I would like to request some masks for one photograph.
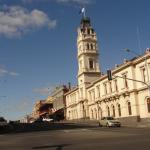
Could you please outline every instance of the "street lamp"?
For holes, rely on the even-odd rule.
[[[139,57],[142,56],[136,52],[131,50],[127,48],[122,49],[125,50],[125,51],[133,54]]]
[[[149,89],[149,94],[150,92],[150,88],[149,81],[149,77],[148,68],[147,59],[148,58],[144,57],[145,64],[146,74],[147,74],[148,84],[146,83],[148,85]],[[134,51],[127,48],[124,48],[125,51],[133,54],[139,57],[141,56],[141,55]]]

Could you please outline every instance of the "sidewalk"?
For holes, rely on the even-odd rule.
[[[98,124],[98,120],[65,120],[67,121],[62,121],[62,123],[70,123],[75,124],[88,126],[95,127],[99,127]],[[150,123],[146,122],[142,123],[144,122],[138,122],[134,124],[130,124],[130,122],[125,124],[122,123],[122,127],[126,127],[137,128],[149,128],[150,127]]]

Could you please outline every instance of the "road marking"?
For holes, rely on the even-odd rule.
[[[63,132],[67,133],[71,132],[68,130],[63,130]]]
[[[73,132],[84,131],[82,132],[88,131],[92,131],[88,129],[83,128],[85,129],[80,129],[68,130],[61,130],[66,133]]]

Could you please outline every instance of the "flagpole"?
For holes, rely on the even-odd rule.
[[[84,17],[85,19],[86,16],[86,11],[84,6],[84,13],[83,11]]]

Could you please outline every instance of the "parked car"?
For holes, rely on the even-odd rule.
[[[104,126],[109,127],[121,127],[121,123],[117,120],[112,117],[104,117],[100,120],[99,121],[99,125],[100,127]]]
[[[0,117],[0,127],[7,126],[8,124],[6,120],[2,117]]]
[[[38,118],[31,123],[42,123],[43,121],[43,119],[42,118]]]
[[[43,118],[43,121],[50,122],[54,121],[53,120],[52,118]]]

